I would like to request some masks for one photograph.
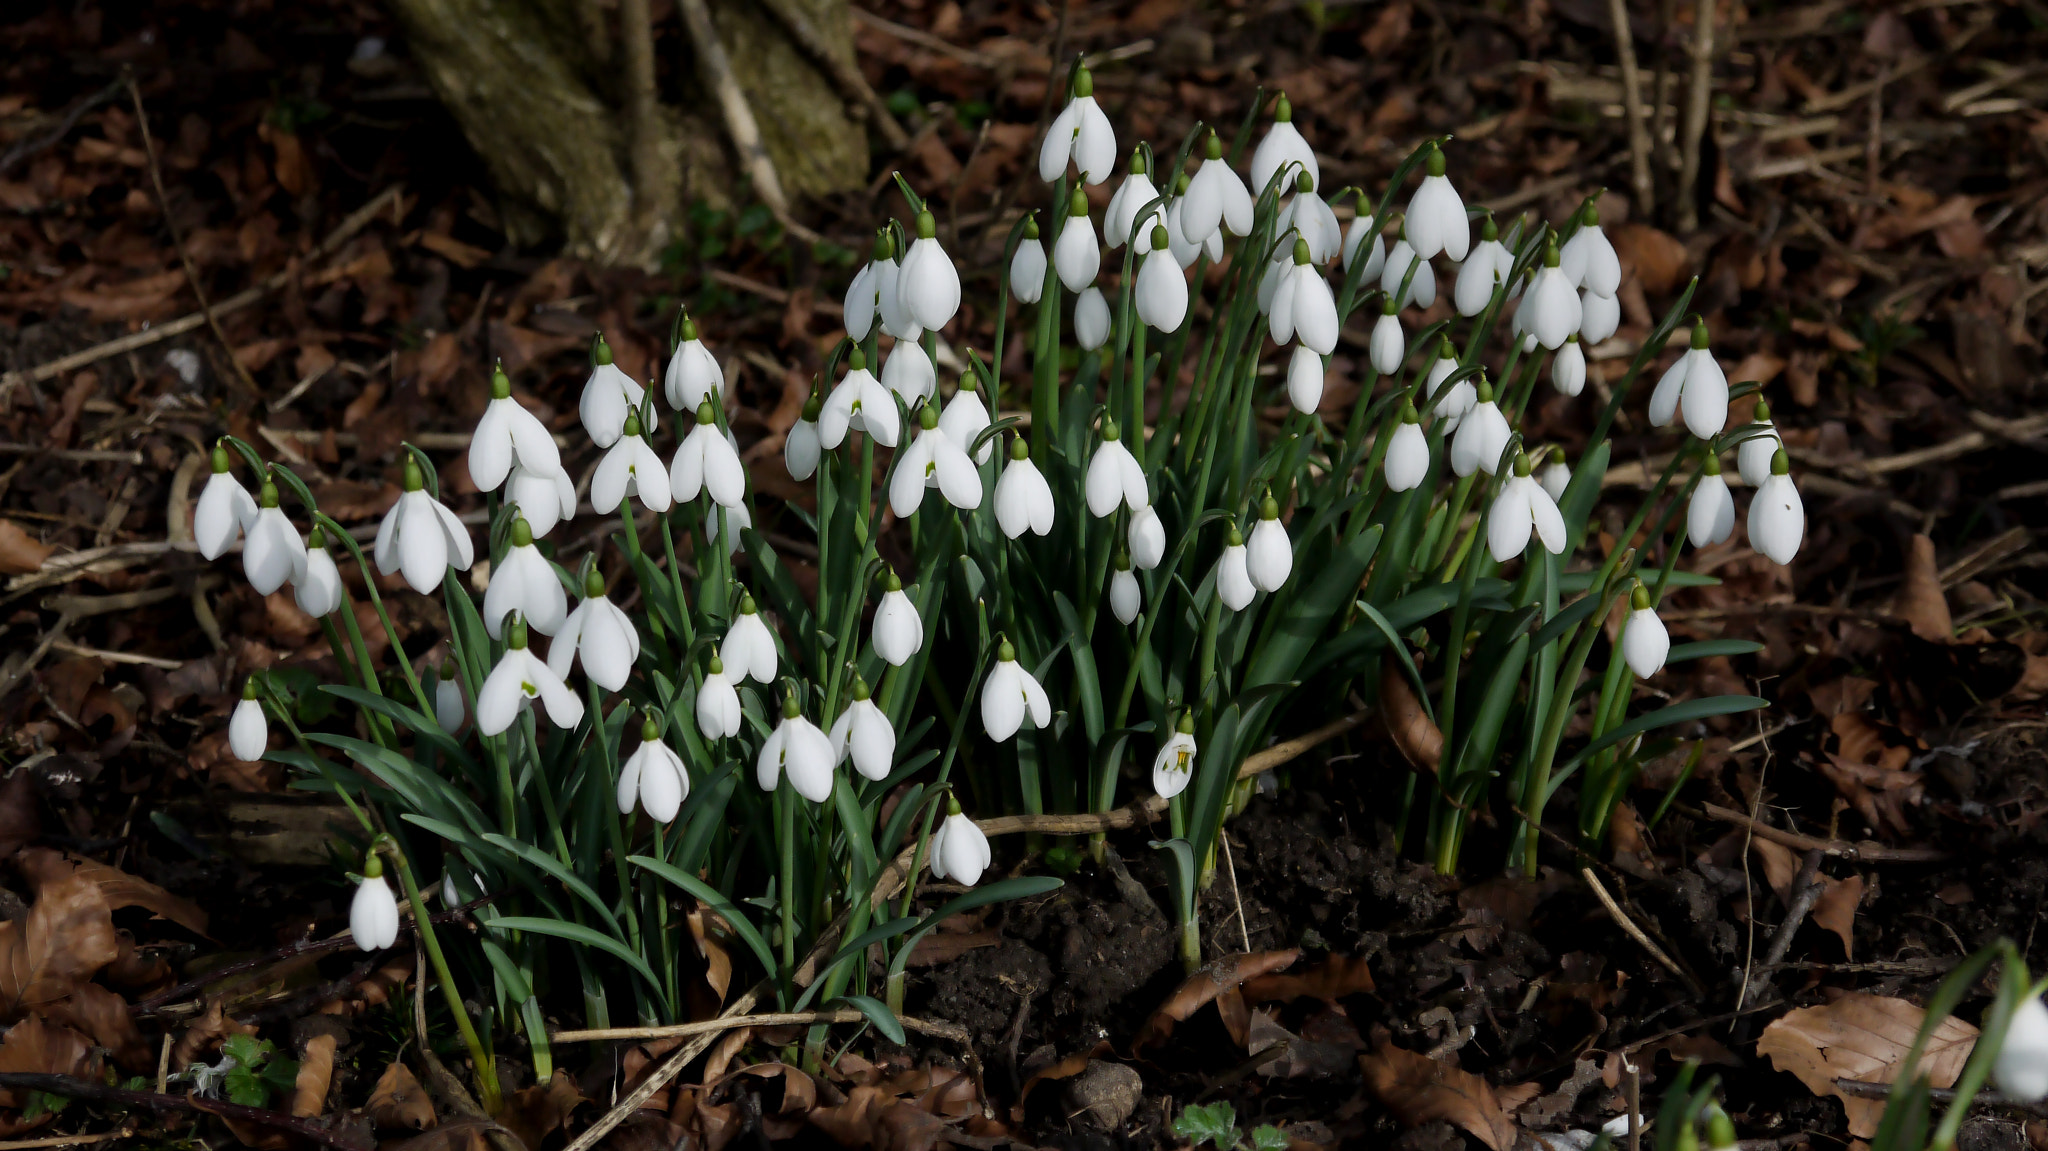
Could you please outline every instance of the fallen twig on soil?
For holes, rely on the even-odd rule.
[[[560,1031],[550,1034],[551,1043],[564,1043],[609,1040],[632,1040],[716,1034],[739,1027],[761,1027],[860,1022],[868,1018],[861,1011],[850,1009],[772,1013],[737,1016],[722,1016],[713,1019],[669,1025]],[[972,1038],[964,1028],[942,1022],[899,1016],[898,1020],[906,1030],[966,1043]]]
[[[1970,1103],[1975,1107],[2001,1107],[2013,1109],[2035,1116],[2048,1117],[2048,1103],[2021,1101],[1996,1092],[1979,1090]],[[1861,1098],[1882,1099],[1889,1098],[1894,1085],[1838,1077],[1834,1083],[1843,1093]],[[1930,1101],[1940,1103],[1953,1102],[1957,1093],[1953,1088],[1927,1088]]]
[[[1825,840],[1782,830],[1754,820],[1741,812],[1708,803],[1699,808],[1675,801],[1671,808],[1695,819],[1710,819],[1751,828],[1756,836],[1803,850],[1819,849],[1829,856],[1858,862],[1925,863],[1949,859],[1949,853],[1932,848],[1895,848],[1867,841],[1856,843],[1840,840]]]
[[[271,1110],[193,1097],[127,1090],[59,1074],[20,1072],[0,1072],[0,1087],[40,1092],[88,1102],[107,1103],[131,1109],[147,1109],[156,1113],[207,1113],[275,1129],[313,1143],[346,1151],[366,1151],[370,1144],[324,1128],[315,1122]]]
[[[1627,916],[1590,867],[1584,867],[1580,872],[1614,921],[1658,962],[1686,985],[1695,996],[1703,994],[1703,988],[1639,927]]]
[[[1654,205],[1654,185],[1651,168],[1651,144],[1642,97],[1640,72],[1634,47],[1632,27],[1626,0],[1609,0],[1608,8],[1619,62],[1630,143],[1632,188],[1636,197],[1631,214],[1644,219],[1652,217]]]

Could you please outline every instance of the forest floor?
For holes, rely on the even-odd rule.
[[[779,446],[838,331],[838,299],[901,170],[930,196],[975,300],[1032,175],[1051,63],[1086,50],[1119,138],[1176,142],[1195,118],[1235,125],[1258,87],[1286,90],[1332,185],[1378,186],[1422,137],[1446,133],[1467,202],[1559,221],[1595,189],[1625,268],[1622,331],[1593,355],[1596,380],[1619,367],[1691,277],[1730,379],[1762,381],[1805,491],[1809,536],[1791,568],[1770,566],[1736,540],[1689,563],[1724,583],[1675,594],[1665,614],[1675,638],[1755,637],[1762,653],[1697,663],[1659,682],[1674,697],[1753,689],[1774,707],[1710,729],[1704,759],[1669,810],[1651,818],[1680,763],[1649,773],[1602,857],[1500,879],[1501,829],[1477,835],[1460,878],[1435,876],[1389,822],[1408,769],[1370,725],[1297,761],[1228,828],[1230,857],[1204,902],[1209,987],[1181,986],[1160,859],[1135,832],[1058,893],[951,926],[913,972],[909,1013],[958,1023],[971,1040],[849,1055],[819,1079],[759,1068],[655,1096],[606,1146],[720,1148],[735,1138],[1108,1147],[1173,1145],[1181,1107],[1219,1101],[1303,1144],[1445,1149],[1598,1128],[1636,1090],[1649,1108],[1688,1057],[1717,1074],[1742,1137],[1832,1150],[1871,1136],[1876,1102],[1839,1096],[1835,1075],[1882,1080],[1898,1044],[1822,1051],[1824,1032],[1899,1026],[1964,955],[2002,935],[2031,953],[2048,891],[2048,624],[2044,624],[2043,312],[2048,305],[2048,9],[2038,0],[1720,5],[1697,229],[1678,229],[1676,155],[1656,148],[1654,207],[1634,187],[1608,4],[1592,0],[1076,4],[1063,22],[1038,3],[890,1],[855,20],[861,65],[913,136],[904,153],[876,156],[872,187],[801,211],[828,244],[792,242],[763,210],[704,207],[659,271],[604,271],[507,246],[487,186],[383,11],[368,3],[79,0],[0,25],[0,762],[0,990],[6,1001],[0,1070],[158,1076],[244,1032],[332,1062],[302,1130],[88,1101],[0,1089],[0,1138],[73,1132],[142,1147],[215,1144],[467,1147],[485,1131],[414,1081],[409,950],[374,968],[336,951],[195,990],[185,982],[343,928],[348,889],[321,845],[331,811],[285,792],[283,769],[227,754],[225,719],[250,668],[332,668],[314,620],[182,550],[206,445],[227,430],[294,464],[342,522],[371,523],[396,498],[400,440],[458,446],[481,410],[494,358],[556,427],[572,426],[593,330],[643,379],[684,300],[721,355],[737,401],[732,421],[761,493],[792,497]],[[532,1149],[564,1145],[667,1048],[647,1042],[520,1094],[508,1125]],[[1687,101],[1694,5],[1629,4],[1654,129],[1675,136]],[[2048,1120],[1987,1106],[1962,1131],[1967,1149],[2048,1149]],[[1648,427],[1624,413],[1610,485],[1626,497],[1659,467]],[[1536,434],[1571,446],[1589,402],[1552,397],[1531,411]],[[844,1109],[857,1083],[912,1104],[888,1123]],[[58,906],[74,865],[98,869],[98,914]],[[66,983],[84,932],[109,954]],[[1345,339],[1330,379],[1352,379],[1365,341]],[[994,318],[969,303],[962,331],[984,348]],[[200,315],[185,260],[213,302],[217,327]],[[1333,381],[1325,415],[1340,420],[1351,398]]]

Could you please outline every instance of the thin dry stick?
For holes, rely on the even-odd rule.
[[[1251,948],[1238,880],[1228,834],[1219,836],[1222,842],[1226,863],[1229,869],[1235,913],[1240,926],[1244,953],[1251,953]]]
[[[737,80],[704,0],[677,0],[699,66],[707,73],[731,140],[758,195],[789,232],[808,242],[818,242],[822,237],[792,220],[790,205],[746,97]]]
[[[1625,111],[1627,116],[1632,164],[1632,181],[1637,202],[1631,215],[1648,219],[1654,207],[1654,186],[1651,167],[1651,144],[1642,100],[1641,81],[1626,0],[1609,0],[1609,10],[1622,78]]]
[[[649,252],[664,242],[662,212],[675,201],[676,174],[673,166],[663,162],[660,143],[661,122],[658,102],[651,19],[648,0],[619,0],[620,35],[625,76],[625,106],[633,187],[634,244]]]
[[[1652,940],[1629,918],[1600,881],[1591,867],[1581,868],[1581,875],[1591,887],[1613,920],[1660,964],[1698,994],[1700,990],[1678,964]]]
[[[877,129],[890,149],[900,151],[909,144],[909,136],[891,112],[885,100],[870,86],[858,67],[851,59],[834,51],[807,16],[790,0],[761,0],[762,4],[783,27],[794,44],[824,70],[843,95],[862,104],[867,110],[869,123]]]
[[[656,1026],[557,1031],[549,1037],[554,1044],[608,1040],[629,1040],[710,1035],[741,1027],[761,1027],[860,1022],[867,1018],[861,1011],[848,1008],[818,1011],[769,1013],[717,1018],[687,1023]],[[965,1029],[951,1024],[899,1015],[899,1021],[907,1031],[933,1035],[963,1043],[969,1042],[971,1037]]]
[[[0,1151],[28,1151],[28,1149],[86,1145],[126,1138],[134,1134],[134,1129],[125,1126],[108,1132],[59,1135],[17,1140],[0,1141]]]
[[[1767,839],[1801,850],[1820,848],[1829,856],[1858,862],[1924,863],[1945,861],[1950,855],[1943,850],[1922,848],[1896,848],[1874,843],[1853,843],[1844,840],[1819,838],[1786,831],[1763,823],[1738,811],[1710,803],[1698,809],[1675,802],[1671,809],[1695,818],[1708,818],[1749,828],[1756,837]]]
[[[1696,191],[1699,175],[1701,145],[1708,117],[1714,47],[1715,0],[1698,0],[1692,50],[1691,85],[1685,110],[1679,188],[1677,203],[1679,230],[1688,234],[1696,230],[1698,225],[1698,207]]]
[[[1786,914],[1771,938],[1764,962],[1764,968],[1774,968],[1782,962],[1789,948],[1792,938],[1826,889],[1826,883],[1818,873],[1818,867],[1825,853],[1816,848],[1808,851],[1793,882]]]
[[[563,1151],[588,1151],[655,1094],[660,1091],[693,1060],[716,1042],[717,1033],[706,1033],[694,1037],[651,1071],[637,1088],[619,1100]],[[719,1016],[719,1020],[743,1019],[770,985],[764,980],[747,991]]]
[[[1750,862],[1750,853],[1756,830],[1763,825],[1758,818],[1763,798],[1765,781],[1774,759],[1773,749],[1767,741],[1763,741],[1764,754],[1751,799],[1751,805],[1742,852],[1745,903],[1752,911],[1746,916],[1745,955],[1743,973],[1735,1003],[1736,1010],[1740,1011],[1746,1001],[1748,988],[1752,977],[1754,958],[1755,904]],[[1762,730],[1762,720],[1759,716],[1758,727]]]

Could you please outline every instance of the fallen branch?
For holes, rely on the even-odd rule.
[[[194,1097],[128,1090],[60,1074],[17,1072],[0,1072],[0,1088],[34,1091],[89,1102],[112,1104],[132,1110],[146,1109],[156,1113],[208,1113],[281,1131],[310,1142],[344,1151],[367,1151],[371,1144],[349,1138],[310,1121],[274,1111],[213,1100],[199,1100]]]
[[[1973,1106],[2012,1108],[2033,1116],[2048,1117],[2048,1103],[2022,1101],[1996,1092],[1979,1090],[1971,1100]],[[1864,1081],[1846,1078],[1836,1078],[1833,1083],[1846,1095],[1871,1099],[1888,1099],[1894,1084]],[[1938,1103],[1949,1103],[1955,1100],[1957,1093],[1953,1088],[1928,1088],[1929,1100]]]
[[[738,1028],[861,1022],[868,1018],[861,1011],[848,1009],[727,1016],[687,1023],[655,1026],[559,1031],[550,1034],[552,1044],[608,1040],[634,1040],[688,1036],[711,1035]],[[966,1029],[951,1024],[899,1015],[899,1021],[906,1030],[966,1043],[972,1038]]]
[[[1627,916],[1590,867],[1581,868],[1581,874],[1615,922],[1658,962],[1688,987],[1695,996],[1703,995],[1703,988]]]
[[[1856,862],[1928,863],[1946,860],[1950,853],[1932,848],[1894,848],[1868,841],[1856,843],[1840,840],[1826,840],[1785,831],[1752,819],[1743,813],[1711,803],[1697,809],[1675,801],[1671,808],[1694,819],[1708,819],[1748,827],[1756,836],[1802,850],[1819,849],[1827,855]]]
[[[0,1151],[28,1151],[32,1149],[87,1145],[129,1138],[135,1131],[128,1125],[110,1131],[94,1133],[82,1133],[13,1140],[0,1141]]]

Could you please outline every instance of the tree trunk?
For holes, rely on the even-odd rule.
[[[569,254],[608,263],[650,264],[669,240],[682,234],[687,202],[729,205],[739,194],[730,141],[687,40],[666,87],[677,103],[657,105],[633,79],[645,77],[650,41],[634,45],[635,28],[610,26],[595,0],[391,0],[414,57],[490,172],[508,237],[523,246],[558,237]],[[794,200],[862,187],[870,166],[865,132],[827,76],[792,44],[769,13],[752,0],[709,0],[713,20],[786,193]],[[851,60],[851,32],[846,0],[793,0],[827,41]],[[622,16],[645,11],[645,3],[622,3]]]

